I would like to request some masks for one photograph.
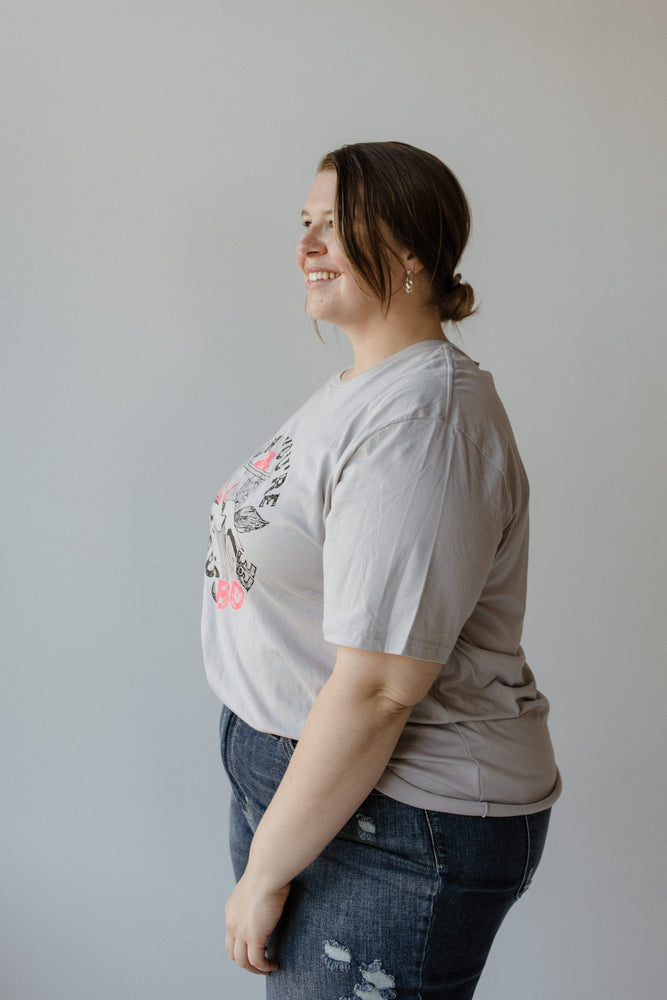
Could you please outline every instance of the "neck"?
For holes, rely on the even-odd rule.
[[[429,314],[418,319],[414,317],[388,317],[379,324],[374,324],[372,328],[361,330],[353,329],[345,330],[353,349],[354,365],[341,376],[346,380],[353,378],[390,356],[397,353],[414,344],[429,340],[447,340],[437,315]]]

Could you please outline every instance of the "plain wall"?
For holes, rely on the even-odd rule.
[[[461,345],[493,374],[513,421],[532,484],[533,534],[525,646],[541,687],[552,700],[552,731],[565,786],[535,885],[503,926],[477,994],[480,1000],[581,1000],[660,996],[664,982],[664,469],[665,77],[665,4],[648,0],[456,0],[339,0],[335,5],[201,0],[28,0],[4,7],[0,40],[2,366],[2,795],[0,992],[4,1000],[205,1000],[261,997],[264,982],[237,970],[224,954],[223,904],[233,882],[226,847],[227,786],[217,757],[217,703],[204,680],[197,629],[210,500],[226,476],[348,356],[343,336],[329,331],[322,347],[305,318],[303,284],[292,260],[302,206],[319,156],[342,142],[391,138],[412,142],[441,156],[457,172],[472,205],[475,232],[461,270],[482,301],[479,315],[461,326]]]

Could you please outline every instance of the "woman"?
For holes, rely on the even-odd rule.
[[[551,807],[560,789],[546,723],[548,703],[538,691],[520,645],[526,579],[528,486],[510,426],[489,375],[445,339],[444,324],[470,315],[474,292],[455,272],[469,233],[469,208],[455,176],[435,157],[400,142],[344,146],[323,158],[305,207],[297,260],[305,279],[308,315],[343,328],[355,351],[353,367],[328,381],[223,487],[212,507],[202,629],[207,678],[223,702],[221,740],[223,760],[232,784],[231,847],[238,883],[226,906],[227,952],[245,970],[267,974],[267,997],[284,1000],[366,997],[405,1000],[471,998],[494,936],[511,903],[526,889],[541,855]]]

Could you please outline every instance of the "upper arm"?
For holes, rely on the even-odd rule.
[[[331,507],[326,518],[323,560],[324,578],[324,636],[330,643],[429,661],[446,662],[485,585],[502,536],[505,491],[501,475],[463,435],[440,419],[419,419],[384,427],[361,445],[343,469],[332,495]]]
[[[439,663],[393,654],[357,649],[345,646],[338,646],[333,678],[346,687],[349,692],[357,695],[360,700],[370,698],[382,698],[398,709],[408,709],[425,697],[442,667]]]

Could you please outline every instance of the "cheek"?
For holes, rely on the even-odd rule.
[[[349,265],[341,249],[336,241],[329,249],[329,258],[331,262],[338,270],[343,271],[348,269]]]

